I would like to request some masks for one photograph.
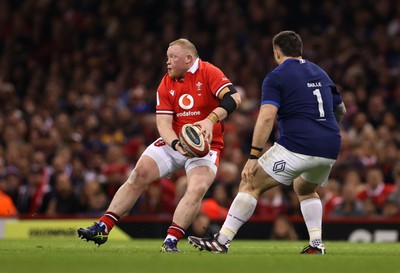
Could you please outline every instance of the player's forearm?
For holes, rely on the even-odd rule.
[[[269,138],[272,131],[276,115],[277,109],[275,106],[269,105],[262,105],[256,122],[253,134],[252,145],[251,143],[252,148],[250,154],[252,159],[260,156],[261,152]]]
[[[175,139],[179,139],[176,133],[171,129],[166,128],[160,129],[159,127],[159,132],[161,137],[164,141],[166,143],[169,145],[171,145],[171,144]]]
[[[269,119],[264,119],[259,117],[257,120],[253,133],[252,144],[253,147],[258,147],[263,148],[268,140],[270,135],[272,131],[274,120],[267,118]]]
[[[339,125],[340,125],[342,121],[344,116],[346,113],[346,108],[343,102],[335,108],[334,113],[336,119]]]
[[[161,137],[164,141],[166,143],[171,146],[172,141],[179,138],[178,137],[177,135],[174,131],[172,127],[172,115],[171,117],[164,115],[157,115],[157,128]]]
[[[213,123],[214,124],[225,119],[230,113],[223,107],[219,106],[213,110],[209,117],[209,118]],[[233,111],[233,109],[237,109],[241,102],[241,99],[239,93],[235,93],[231,95],[229,96],[231,96],[235,106],[230,110]]]

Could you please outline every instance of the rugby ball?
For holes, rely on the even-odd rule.
[[[198,127],[191,124],[185,124],[181,129],[179,133],[179,136],[180,142],[182,146],[188,153],[189,154],[194,157],[202,157],[208,154],[208,153],[210,149],[210,143],[206,142],[203,134],[200,134],[200,130]]]

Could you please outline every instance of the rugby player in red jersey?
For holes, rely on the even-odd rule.
[[[119,219],[127,213],[134,205],[145,188],[159,178],[167,177],[179,169],[184,167],[187,177],[187,188],[185,194],[179,202],[174,213],[172,221],[160,251],[165,252],[179,252],[177,245],[178,241],[184,237],[186,229],[191,225],[199,210],[202,199],[214,180],[219,163],[220,153],[223,148],[223,127],[220,122],[237,108],[241,101],[240,96],[230,81],[220,69],[210,63],[201,60],[194,45],[188,39],[179,39],[170,43],[167,52],[167,73],[162,79],[157,91],[156,121],[160,137],[145,150],[127,180],[118,190],[105,214],[91,227],[78,229],[78,234],[81,238],[93,241],[99,245],[106,242],[110,231]],[[178,134],[181,127],[188,122],[199,126],[206,139],[211,145],[211,151],[204,157],[190,157],[180,144]]]

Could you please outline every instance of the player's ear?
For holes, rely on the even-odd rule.
[[[279,65],[283,56],[283,54],[281,50],[280,51],[279,47],[274,47],[273,51],[275,60],[278,65]]]
[[[278,60],[281,58],[281,50],[280,52],[279,48],[275,48],[274,50],[277,61]]]
[[[194,58],[191,54],[188,54],[186,57],[186,63],[190,64],[191,63],[193,62]]]

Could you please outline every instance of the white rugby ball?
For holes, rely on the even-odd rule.
[[[203,134],[200,134],[200,130],[198,127],[191,124],[185,124],[181,129],[179,133],[179,136],[180,142],[182,146],[191,156],[196,157],[202,157],[208,154],[208,153],[210,149],[210,143],[206,142]]]

